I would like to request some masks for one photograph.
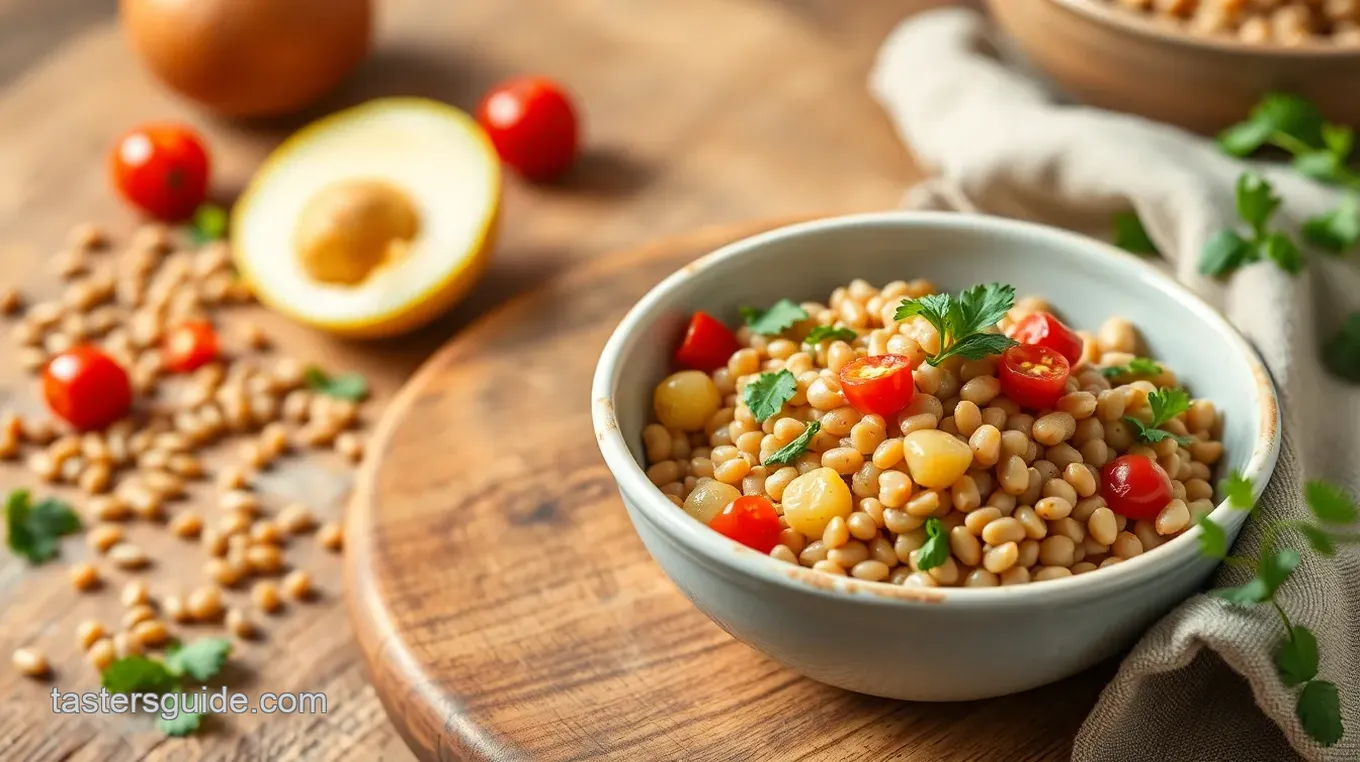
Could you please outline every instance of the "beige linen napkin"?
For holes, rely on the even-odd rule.
[[[907,204],[981,211],[1044,222],[1108,238],[1111,213],[1135,207],[1175,275],[1214,305],[1257,347],[1274,376],[1283,399],[1284,445],[1277,469],[1262,499],[1262,515],[1248,523],[1235,547],[1237,554],[1257,551],[1263,519],[1307,516],[1300,489],[1308,478],[1329,478],[1356,490],[1360,459],[1360,389],[1328,376],[1319,360],[1319,344],[1350,310],[1360,309],[1360,263],[1310,253],[1308,271],[1293,279],[1269,263],[1247,266],[1224,285],[1202,277],[1196,271],[1199,251],[1209,234],[1234,222],[1232,185],[1246,164],[1222,155],[1206,139],[1136,117],[1058,103],[1041,84],[997,58],[984,17],[972,11],[951,8],[919,15],[902,24],[885,42],[869,85],[933,180],[908,193]],[[1155,625],[1133,649],[1077,736],[1073,757],[1080,762],[1278,762],[1298,758],[1339,762],[1360,761],[1360,555],[1353,548],[1332,559],[1321,559],[1304,550],[1304,562],[1278,595],[1291,617],[1315,631],[1322,651],[1320,676],[1339,685],[1346,734],[1338,744],[1324,750],[1303,732],[1294,714],[1295,691],[1282,685],[1271,660],[1284,630],[1269,607],[1241,608],[1197,594]],[[1286,202],[1278,221],[1287,229],[1335,204],[1335,194],[1280,167],[1260,166]],[[1213,581],[1215,586],[1242,584],[1242,572],[1222,566]]]

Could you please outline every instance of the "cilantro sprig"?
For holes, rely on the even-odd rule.
[[[1013,307],[1015,291],[1011,285],[997,283],[976,285],[963,291],[956,298],[947,293],[932,294],[915,299],[904,300],[895,313],[895,320],[903,321],[918,315],[927,320],[936,330],[939,336],[939,351],[925,360],[934,367],[950,357],[959,356],[974,360],[999,353],[1018,342],[1002,334],[987,332]]]
[[[805,452],[808,448],[814,436],[819,432],[821,425],[819,421],[811,421],[806,427],[802,433],[791,442],[778,450],[770,456],[762,464],[766,466],[777,465],[788,465]]]
[[[917,560],[918,570],[927,571],[943,564],[948,560],[950,553],[950,546],[948,534],[939,518],[929,518],[925,524],[926,540],[920,549]]]
[[[1146,423],[1139,419],[1131,416],[1124,416],[1122,420],[1133,427],[1136,438],[1145,443],[1154,444],[1168,438],[1176,440],[1182,447],[1191,443],[1190,437],[1176,435],[1162,428],[1163,424],[1188,410],[1190,406],[1190,399],[1186,390],[1176,387],[1167,387],[1148,394],[1147,402],[1151,412],[1151,421]]]
[[[744,400],[758,422],[762,423],[780,412],[784,404],[794,397],[797,391],[797,381],[793,373],[786,369],[775,372],[762,373],[755,381],[746,385],[743,395]]]
[[[859,336],[853,329],[842,327],[835,327],[827,325],[816,325],[808,334],[802,342],[807,345],[815,345],[825,340],[839,340],[849,342],[853,341]]]
[[[51,498],[33,502],[30,491],[23,489],[15,489],[8,494],[5,507],[5,519],[7,527],[7,543],[11,551],[28,559],[30,563],[40,564],[58,555],[60,537],[80,531],[81,522],[67,503]]]
[[[1360,311],[1349,315],[1338,330],[1325,344],[1323,352],[1323,359],[1329,370],[1339,377],[1354,382],[1360,382]]]
[[[368,395],[369,389],[366,379],[360,373],[346,373],[331,375],[318,366],[313,365],[304,371],[304,383],[310,389],[320,394],[338,399],[352,401],[361,401]]]
[[[1336,685],[1320,678],[1320,653],[1315,634],[1306,626],[1293,623],[1276,597],[1277,592],[1288,580],[1301,561],[1301,554],[1295,549],[1276,546],[1280,533],[1292,529],[1302,535],[1316,554],[1325,557],[1335,556],[1339,544],[1360,542],[1360,533],[1345,530],[1360,518],[1355,499],[1341,488],[1324,481],[1310,481],[1305,485],[1304,499],[1313,517],[1300,520],[1277,520],[1265,526],[1258,557],[1227,556],[1228,546],[1226,531],[1207,516],[1200,517],[1196,525],[1201,529],[1199,544],[1201,553],[1252,570],[1253,576],[1244,585],[1213,590],[1210,594],[1237,605],[1269,604],[1282,622],[1285,636],[1275,651],[1275,665],[1282,682],[1289,687],[1301,687],[1296,699],[1295,712],[1304,731],[1322,746],[1333,746],[1344,735],[1339,694]],[[1254,486],[1251,480],[1235,472],[1219,485],[1233,509],[1255,511]]]
[[[798,322],[809,318],[808,314],[802,307],[788,299],[784,298],[777,301],[764,311],[751,307],[740,307],[739,312],[747,326],[755,333],[765,335],[777,335],[790,328]]]
[[[1107,378],[1146,377],[1162,375],[1163,369],[1159,364],[1148,358],[1136,357],[1124,365],[1112,366],[1102,368],[1100,373]]]
[[[1200,270],[1204,275],[1225,276],[1245,265],[1264,260],[1273,261],[1286,272],[1296,274],[1302,271],[1304,264],[1302,255],[1293,239],[1284,231],[1270,228],[1271,219],[1281,204],[1281,199],[1267,180],[1252,172],[1247,172],[1238,177],[1235,190],[1236,209],[1240,220],[1249,227],[1246,236],[1231,228],[1219,231],[1208,240],[1201,252]]]
[[[192,240],[199,245],[224,238],[227,232],[228,218],[226,210],[216,204],[204,203],[196,209],[190,222],[189,230]]]
[[[1113,216],[1112,222],[1113,228],[1113,236],[1112,241],[1114,245],[1135,254],[1146,255],[1156,255],[1160,253],[1155,244],[1151,239],[1136,211],[1130,210],[1117,213]]]
[[[187,645],[172,643],[167,650],[164,661],[146,655],[133,655],[121,658],[108,665],[101,673],[101,684],[112,693],[148,693],[161,694],[181,690],[183,679],[187,677],[200,682],[209,680],[218,674],[229,656],[232,646],[231,640],[224,638],[204,638]],[[173,720],[157,716],[156,725],[164,734],[177,737],[191,734],[200,727],[202,714],[180,711]]]

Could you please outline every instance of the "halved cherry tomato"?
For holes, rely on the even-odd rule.
[[[728,504],[709,523],[709,527],[723,535],[763,553],[769,553],[778,543],[779,535],[782,530],[778,515],[769,499],[759,496],[743,496]]]
[[[705,312],[697,311],[692,317],[683,340],[675,355],[677,364],[685,368],[710,372],[726,365],[731,355],[741,348],[735,334],[722,323]]]
[[[220,350],[218,337],[211,323],[204,321],[189,321],[176,326],[167,333],[163,346],[163,356],[165,367],[172,371],[181,373],[193,371],[217,358]]]
[[[128,374],[115,360],[98,348],[91,345],[78,345],[53,357],[43,371],[42,388],[45,401],[52,412],[80,430],[101,429],[126,416],[130,409],[133,395]]]
[[[1044,346],[1021,344],[1008,348],[1003,354],[999,369],[999,379],[1002,392],[1013,401],[1023,407],[1034,409],[1052,408],[1059,397],[1066,393],[1066,384],[1070,371],[1069,363],[1059,352]]]
[[[916,391],[909,357],[900,355],[887,354],[859,358],[842,367],[839,375],[842,391],[847,401],[857,410],[865,414],[875,414],[888,417],[907,407],[911,402]]]
[[[1152,458],[1142,455],[1122,455],[1104,466],[1101,472],[1101,495],[1111,510],[1130,519],[1139,520],[1154,520],[1172,498],[1172,488],[1170,478],[1164,469]]]
[[[1053,315],[1047,312],[1037,312],[1029,315],[1014,324],[1007,332],[1010,337],[1023,344],[1047,347],[1059,353],[1072,365],[1076,365],[1081,359],[1083,350],[1083,339]]]
[[[485,97],[477,109],[477,119],[486,132],[502,160],[526,178],[533,180],[546,180],[563,172],[574,162],[578,148],[578,121],[576,111],[564,88],[550,79],[539,77],[522,77],[498,84]]]
[[[198,133],[186,125],[169,123],[144,125],[124,135],[115,145],[109,158],[115,186],[125,199],[154,217],[167,221],[177,221],[190,217],[206,197],[209,181],[209,160],[206,147]]]

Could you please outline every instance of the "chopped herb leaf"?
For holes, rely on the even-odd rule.
[[[199,681],[206,681],[218,674],[231,652],[232,644],[230,639],[218,637],[206,637],[167,653],[165,665],[172,674],[178,675],[183,674]]]
[[[1239,510],[1252,510],[1254,502],[1253,494],[1254,484],[1252,480],[1242,475],[1240,471],[1234,470],[1229,476],[1220,482],[1219,489],[1225,496],[1230,506]]]
[[[744,306],[739,310],[747,326],[755,333],[765,335],[777,335],[790,328],[796,323],[809,317],[807,312],[799,305],[786,298],[777,301],[768,309],[764,311]]]
[[[1279,673],[1285,685],[1292,687],[1316,678],[1318,672],[1319,658],[1316,638],[1308,628],[1301,625],[1291,627],[1290,636],[1284,640],[1276,654],[1275,662]]]
[[[362,401],[367,395],[369,390],[366,380],[360,373],[345,373],[332,376],[317,366],[312,366],[305,370],[304,383],[311,389],[321,394],[339,399],[353,401]]]
[[[1162,374],[1163,370],[1159,364],[1147,358],[1135,357],[1127,365],[1106,367],[1101,369],[1101,374],[1108,378],[1147,376],[1156,376]]]
[[[1135,429],[1135,436],[1141,441],[1147,443],[1157,443],[1169,437],[1174,439],[1183,446],[1189,445],[1191,441],[1189,437],[1175,435],[1159,427],[1163,424],[1188,410],[1190,406],[1189,396],[1184,390],[1176,387],[1165,387],[1149,394],[1147,400],[1152,413],[1152,422],[1146,423],[1131,416],[1124,416],[1123,420]]]
[[[1262,232],[1266,224],[1282,202],[1281,198],[1274,193],[1273,186],[1260,175],[1248,172],[1238,176],[1235,195],[1236,207],[1239,217],[1258,233]]]
[[[1335,335],[1326,343],[1323,353],[1324,362],[1331,372],[1342,379],[1354,382],[1360,382],[1360,311],[1350,314]]]
[[[1199,537],[1199,549],[1202,554],[1209,557],[1219,559],[1226,557],[1228,550],[1228,540],[1225,530],[1207,516],[1200,518],[1197,524],[1202,531]]]
[[[1282,232],[1274,231],[1266,235],[1259,244],[1262,258],[1275,262],[1280,268],[1293,276],[1303,271],[1305,262],[1301,253],[1292,239]]]
[[[744,400],[758,422],[763,422],[780,412],[784,404],[796,394],[798,386],[795,376],[787,368],[776,372],[764,372],[753,382],[747,384],[744,390]]]
[[[8,547],[17,555],[23,556],[35,565],[57,556],[60,537],[77,532],[81,527],[79,519],[66,503],[50,498],[33,504],[29,490],[19,489],[10,492],[6,501],[5,514]]]
[[[950,545],[948,535],[938,518],[931,518],[926,521],[925,529],[927,537],[918,554],[917,565],[919,570],[924,571],[935,568],[943,564],[948,560],[950,552]]]
[[[1324,481],[1308,481],[1305,486],[1305,499],[1309,508],[1316,517],[1323,522],[1342,524],[1356,522],[1358,512],[1356,502],[1344,489]]]
[[[180,711],[173,719],[166,719],[158,715],[155,723],[158,730],[168,736],[175,737],[184,737],[190,735],[199,729],[203,715],[198,713]]]
[[[1335,744],[1342,736],[1344,731],[1341,718],[1340,704],[1337,687],[1331,682],[1320,680],[1310,680],[1300,693],[1296,705],[1296,713],[1305,732],[1322,746],[1329,747]]]
[[[1330,557],[1336,555],[1336,545],[1325,530],[1311,524],[1301,524],[1296,527],[1305,537],[1315,552],[1324,557]]]
[[[1360,240],[1360,201],[1354,193],[1347,193],[1335,208],[1305,221],[1302,227],[1302,232],[1306,240],[1321,249],[1335,253],[1339,253],[1356,245]]]
[[[190,227],[190,233],[193,240],[199,245],[224,238],[226,234],[228,221],[227,212],[221,207],[214,204],[206,203],[201,205],[195,210]]]
[[[1218,135],[1217,142],[1224,151],[1235,156],[1246,156],[1269,143],[1287,142],[1305,147],[1321,147],[1325,144],[1323,136],[1324,120],[1316,106],[1301,96],[1285,93],[1273,93],[1267,95],[1254,107],[1245,121],[1229,127]]]
[[[803,343],[809,345],[815,345],[824,340],[838,340],[850,342],[858,338],[858,334],[853,330],[849,328],[818,325],[809,332]]]
[[[178,678],[164,663],[153,658],[141,655],[132,655],[114,661],[101,672],[101,685],[112,693],[161,693],[177,685]]]
[[[1243,605],[1259,603],[1271,599],[1280,585],[1284,582],[1298,565],[1300,557],[1296,550],[1284,548],[1271,552],[1266,552],[1260,560],[1256,576],[1240,587],[1224,588],[1211,591],[1212,594],[1235,604]]]
[[[1132,253],[1143,255],[1156,255],[1160,253],[1146,231],[1136,211],[1117,212],[1113,218],[1113,244]]]
[[[764,461],[764,465],[788,465],[807,450],[812,439],[820,429],[821,424],[817,421],[808,422],[804,432],[787,445],[781,448]]]
[[[1014,301],[1014,287],[1005,284],[990,283],[977,285],[964,291],[956,298],[946,293],[932,294],[916,299],[904,300],[895,313],[895,320],[902,321],[918,315],[927,320],[936,330],[940,338],[940,351],[925,360],[932,365],[938,365],[949,357],[957,355],[970,359],[977,359],[1001,352],[1018,342],[1001,334],[984,332],[996,324],[1012,308]]]
[[[1252,261],[1254,257],[1251,247],[1246,240],[1233,230],[1225,229],[1217,232],[1206,243],[1201,252],[1199,269],[1202,274],[1210,276],[1224,275]]]

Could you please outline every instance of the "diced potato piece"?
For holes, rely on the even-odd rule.
[[[684,502],[683,510],[706,525],[727,505],[742,496],[741,491],[735,487],[712,479],[704,479],[699,482]]]
[[[972,451],[968,444],[944,431],[930,429],[913,431],[904,438],[904,454],[911,477],[918,485],[933,489],[942,489],[951,485],[966,473],[972,462]]]
[[[815,469],[792,480],[784,490],[782,503],[785,520],[790,527],[808,537],[821,537],[828,523],[835,517],[847,518],[852,512],[853,499],[850,491],[843,479],[834,469],[825,467]]]
[[[659,422],[668,429],[690,432],[702,430],[706,422],[721,407],[721,395],[711,378],[701,371],[687,370],[671,374],[657,386],[654,392],[654,408]]]

